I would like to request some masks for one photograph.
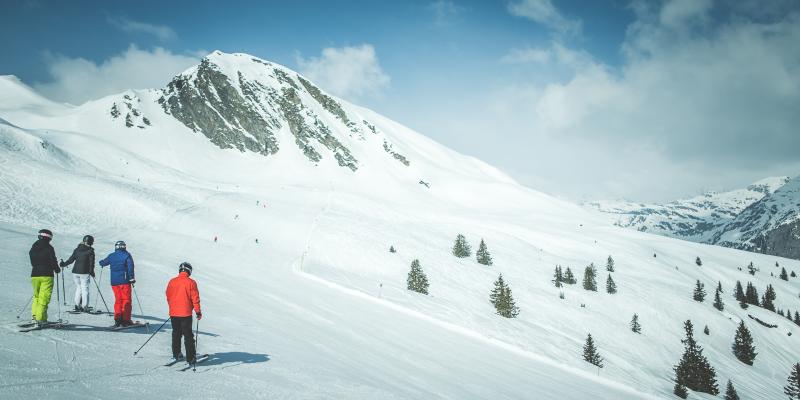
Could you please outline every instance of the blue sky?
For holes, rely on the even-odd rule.
[[[31,0],[5,4],[0,20],[0,74],[14,74],[50,98],[76,103],[131,87],[159,87],[208,51],[245,52],[289,66],[307,75],[330,92],[383,113],[455,149],[497,165],[523,183],[553,194],[577,200],[618,197],[640,200],[662,200],[706,190],[738,187],[768,175],[796,175],[800,170],[796,109],[800,109],[798,2],[788,1],[757,2],[748,0],[580,1],[575,0],[419,1],[301,1],[203,2],[199,1],[75,2]]]

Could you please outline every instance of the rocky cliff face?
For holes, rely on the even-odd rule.
[[[286,68],[245,54],[229,54],[214,52],[202,60],[200,64],[175,77],[163,90],[158,102],[166,113],[171,115],[189,128],[208,137],[210,141],[221,148],[255,152],[267,156],[275,154],[287,145],[278,139],[281,132],[289,132],[295,145],[312,162],[316,163],[328,156],[333,157],[339,166],[355,171],[361,165],[346,141],[363,140],[365,134],[379,135],[374,126],[298,74]],[[392,157],[409,166],[407,158],[393,150],[391,144],[386,143],[384,148]]]

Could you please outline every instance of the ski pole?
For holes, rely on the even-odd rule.
[[[110,314],[110,311],[105,301],[101,291],[100,292],[100,287],[97,281],[92,276],[92,280],[93,280],[95,284],[100,298],[101,298],[106,309],[108,314]],[[101,278],[102,276],[102,269],[101,271]]]
[[[100,282],[102,282],[103,270],[103,269],[101,266]],[[97,309],[97,298],[95,298],[95,304],[93,308]],[[102,296],[100,293],[100,289],[98,285],[97,290],[98,288],[98,295],[99,293],[101,298]],[[95,282],[97,286],[97,282],[95,280]],[[106,305],[107,310],[108,312],[108,309]]]
[[[62,287],[63,298],[64,306],[67,306],[66,294],[65,283],[65,279],[62,271],[61,277]]]
[[[33,298],[34,297],[30,297],[26,304],[20,311],[16,317],[18,319],[19,319],[22,313],[26,310],[28,306],[31,302]]]
[[[195,339],[195,362],[192,366],[193,372],[196,371],[196,366],[198,354],[199,331],[199,323],[200,319],[198,318],[196,325],[195,336],[194,341]]]
[[[59,276],[58,272],[55,277],[55,281],[57,294],[57,303],[56,301],[58,308],[58,322],[62,322],[61,314],[61,310],[60,291],[58,282]]]
[[[135,288],[135,284],[131,284],[132,287],[134,295],[140,308],[140,314],[143,319],[144,317],[144,315],[142,307],[137,293]],[[149,334],[149,324],[146,324],[145,326],[146,328],[146,330]]]
[[[144,343],[138,350],[133,353],[134,356],[137,355],[140,350],[155,336],[155,334],[159,332],[166,324],[166,323],[170,321],[170,319],[169,318],[164,321],[164,322]]]

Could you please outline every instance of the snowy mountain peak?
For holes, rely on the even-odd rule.
[[[760,192],[766,194],[770,194],[776,191],[789,182],[791,178],[787,176],[780,176],[778,177],[771,177],[760,180],[748,186],[747,185],[747,189],[755,192]]]

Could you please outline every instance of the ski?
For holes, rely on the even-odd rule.
[[[62,328],[70,324],[66,322],[49,322],[43,325],[36,325],[20,329],[19,332],[28,332],[37,330],[50,329],[57,329]]]
[[[129,329],[133,328],[144,327],[149,326],[149,323],[144,323],[137,321],[132,324],[127,326],[110,326],[108,329],[112,331],[117,331]]]
[[[103,314],[103,312],[98,310],[99,311],[90,310],[92,311],[78,311],[71,310],[67,311],[67,313],[75,315],[84,314],[94,315],[98,315]]]
[[[194,370],[196,365],[202,362],[207,360],[209,358],[209,354],[205,354],[197,356],[196,360],[194,364],[190,364],[179,370],[183,372],[187,371],[190,369]]]
[[[168,367],[172,366],[182,361],[185,361],[185,358],[178,358],[180,359],[172,360],[170,361],[163,365],[163,366]]]
[[[36,325],[36,322],[27,322],[18,324],[17,323],[17,327],[20,328],[28,328]]]

